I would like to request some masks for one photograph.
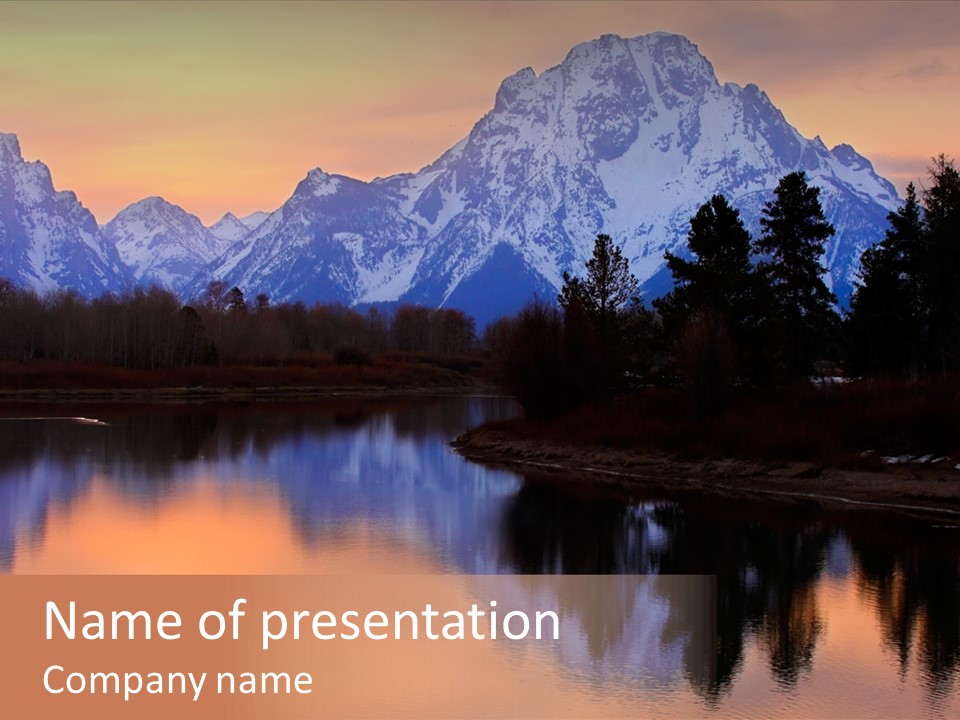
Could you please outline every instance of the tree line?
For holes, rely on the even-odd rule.
[[[75,363],[97,363],[120,368],[152,370],[199,365],[234,364],[275,365],[290,362],[304,356],[327,353],[340,363],[365,363],[375,354],[394,351],[456,357],[471,352],[475,342],[475,321],[460,310],[404,305],[391,312],[375,308],[362,312],[336,304],[271,303],[266,295],[259,295],[248,304],[241,289],[220,281],[210,282],[203,296],[184,306],[173,292],[156,286],[87,300],[73,291],[57,291],[41,295],[0,278],[0,359],[17,361],[46,360]]]
[[[585,402],[602,402],[637,384],[680,385],[687,389],[699,413],[720,413],[734,390],[768,389],[804,382],[812,375],[840,373],[940,378],[960,370],[960,174],[942,154],[929,170],[931,184],[919,194],[911,184],[904,205],[889,214],[887,236],[863,253],[861,271],[848,313],[838,313],[835,298],[824,280],[823,252],[835,230],[824,216],[817,188],[810,185],[803,171],[783,176],[760,217],[761,235],[752,239],[738,212],[722,194],[711,197],[691,218],[687,240],[688,258],[668,252],[664,255],[674,283],[672,291],[647,307],[638,298],[638,283],[621,251],[608,235],[599,234],[582,278],[566,273],[556,304],[536,301],[514,317],[496,321],[484,334],[500,381],[519,398],[528,418],[550,418]]]
[[[929,170],[930,185],[918,194],[914,184],[908,185],[905,203],[888,217],[890,225],[883,240],[863,253],[860,283],[853,296],[847,322],[849,346],[848,365],[856,372],[889,374],[903,377],[942,376],[960,371],[960,175],[951,161],[940,155]]]
[[[582,276],[565,273],[557,301],[534,301],[515,316],[494,321],[482,335],[496,380],[518,397],[529,417],[550,417],[583,403],[600,403],[642,384],[683,385],[701,413],[720,413],[733,390],[781,386],[800,381],[819,371],[908,377],[942,377],[960,370],[960,173],[941,155],[930,169],[930,184],[920,192],[909,186],[905,203],[890,215],[886,237],[863,253],[861,275],[848,312],[841,316],[824,279],[822,256],[834,229],[824,217],[817,190],[800,171],[782,177],[760,219],[761,235],[753,239],[736,210],[722,194],[713,196],[691,217],[686,256],[664,255],[675,284],[671,292],[647,306],[638,299],[638,283],[623,252],[608,235],[599,234]],[[90,362],[132,369],[156,369],[218,363],[283,364],[304,354],[331,353],[338,362],[366,362],[372,354],[395,351],[458,357],[476,349],[475,322],[460,310],[402,306],[391,312],[372,307],[364,312],[334,304],[272,304],[265,294],[248,301],[240,288],[215,280],[195,302],[184,306],[173,293],[157,286],[88,300],[69,290],[41,295],[0,278],[0,360]]]

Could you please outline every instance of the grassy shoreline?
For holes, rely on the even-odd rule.
[[[313,358],[308,362],[278,366],[239,365],[203,366],[157,370],[136,370],[89,364],[37,361],[25,363],[0,362],[0,403],[41,402],[142,402],[237,400],[275,400],[302,399],[342,394],[444,394],[488,390],[492,387],[480,377],[481,364],[469,358],[441,358],[408,354],[401,356],[384,357],[357,364],[339,364],[326,357]]]
[[[193,388],[87,389],[66,390],[62,389],[0,390],[0,404],[21,404],[122,403],[149,404],[153,403],[254,402],[289,401],[317,399],[341,396],[363,397],[464,395],[491,390],[489,386],[441,386],[424,388],[356,385],[352,386],[271,386],[246,388],[226,387]]]
[[[759,496],[789,502],[808,502],[831,508],[880,507],[906,512],[934,512],[960,519],[960,380],[942,383],[921,384],[898,381],[865,381],[830,387],[799,386],[772,394],[745,394],[731,401],[724,412],[712,417],[699,413],[682,390],[650,389],[603,406],[585,406],[547,422],[530,422],[522,418],[488,423],[463,434],[451,444],[468,459],[534,472],[674,491],[719,493],[736,496]]]
[[[796,504],[814,504],[826,510],[882,510],[960,523],[960,472],[952,466],[895,466],[876,471],[822,467],[803,461],[766,462],[753,460],[722,458],[695,459],[653,451],[618,449],[569,443],[553,443],[521,437],[497,424],[470,429],[451,442],[451,447],[467,459],[487,465],[575,482],[590,482],[645,489],[671,496],[691,493]]]

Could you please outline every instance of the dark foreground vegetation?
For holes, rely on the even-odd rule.
[[[599,447],[616,450],[677,454],[687,458],[745,458],[774,463],[800,461],[819,466],[878,472],[885,466],[883,458],[913,460],[928,456],[924,465],[950,471],[960,460],[960,381],[908,383],[887,379],[817,387],[794,386],[777,394],[746,393],[730,403],[723,415],[711,416],[698,413],[683,389],[647,389],[602,405],[586,405],[546,423],[520,418],[492,423],[487,427],[527,441],[582,447]]]
[[[295,359],[281,366],[234,365],[216,366],[197,366],[156,370],[132,370],[90,363],[66,363],[47,361],[0,363],[0,390],[7,398],[28,397],[46,391],[53,395],[67,391],[152,390],[183,390],[187,395],[201,397],[208,391],[225,390],[260,391],[285,389],[290,394],[340,389],[399,391],[459,390],[466,391],[487,385],[480,374],[482,364],[474,358],[450,358],[404,353],[388,353],[371,358],[362,364],[341,364],[328,354],[317,354]]]
[[[486,330],[485,341],[492,350],[492,373],[520,400],[525,418],[498,427],[524,439],[584,446],[676,452],[684,455],[808,461],[831,467],[880,469],[882,456],[931,455],[944,459],[960,451],[960,178],[951,162],[940,156],[930,170],[930,185],[919,197],[911,185],[904,206],[889,215],[890,228],[885,238],[864,254],[862,274],[848,313],[841,317],[822,275],[825,244],[835,231],[823,216],[817,188],[809,186],[803,172],[784,176],[761,219],[762,235],[752,240],[735,209],[721,196],[712,197],[691,220],[688,259],[667,253],[666,260],[674,278],[674,290],[647,309],[636,298],[637,283],[619,249],[608,236],[600,235],[582,278],[567,275],[557,304],[532,303],[514,318],[503,319]]]

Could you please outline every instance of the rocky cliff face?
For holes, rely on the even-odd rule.
[[[121,291],[133,283],[132,277],[112,245],[104,241],[93,215],[81,205],[73,193],[54,189],[49,169],[42,162],[24,162],[16,135],[0,134],[0,275],[20,285],[38,290],[70,289],[85,295],[99,295],[106,291]]]

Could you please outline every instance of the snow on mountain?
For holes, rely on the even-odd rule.
[[[265,211],[256,211],[239,219],[245,226],[251,230],[258,228],[272,213]]]
[[[402,215],[398,208],[398,198],[387,189],[364,182],[314,169],[298,185],[292,197],[245,238],[242,243],[198,276],[185,292],[187,298],[199,295],[211,277],[227,279],[230,284],[239,286],[249,297],[264,292],[275,301],[338,302],[349,304],[396,299],[406,288],[423,248],[427,233],[420,225]]]
[[[649,298],[667,291],[671,283],[662,258],[666,250],[683,254],[690,216],[713,194],[723,192],[740,211],[756,235],[762,209],[782,175],[802,169],[821,190],[821,204],[838,233],[827,249],[829,282],[844,304],[850,293],[863,248],[883,237],[886,213],[898,204],[896,190],[847,144],[828,149],[819,138],[804,139],[756,85],[720,84],[710,63],[687,38],[663,32],[627,39],[610,34],[574,47],[561,64],[538,75],[528,67],[503,81],[493,107],[461,142],[423,170],[364,183],[313,171],[287,204],[256,231],[256,241],[228,254],[215,265],[214,275],[270,293],[275,301],[328,298],[350,303],[394,300],[465,308],[481,323],[517,309],[533,295],[553,299],[565,270],[581,272],[599,232],[609,233],[624,249]]]
[[[179,293],[200,269],[228,250],[233,244],[230,240],[218,237],[205,228],[197,217],[159,197],[149,197],[127,207],[104,227],[103,234],[106,240],[114,244],[122,260],[130,269],[136,281],[142,284],[157,284],[170,288]]]
[[[54,190],[49,169],[40,161],[24,162],[16,135],[0,133],[0,277],[7,278],[18,284],[41,292],[59,289],[72,289],[84,295],[98,295],[106,291],[122,291],[133,282],[112,245],[103,241],[94,216],[80,204],[73,192]]]
[[[226,212],[223,217],[207,229],[214,237],[232,243],[242,239],[246,234],[250,232],[251,228],[231,212]]]
[[[412,216],[436,231],[404,298],[427,303],[466,306],[485,315],[484,298],[492,281],[516,290],[511,298],[498,297],[517,308],[533,289],[550,298],[559,286],[563,270],[581,272],[598,232],[607,232],[621,245],[650,297],[670,289],[662,255],[667,250],[683,253],[690,217],[712,194],[723,193],[740,208],[755,234],[763,205],[783,174],[802,169],[819,188],[826,214],[839,231],[827,251],[832,285],[843,301],[849,296],[861,249],[882,237],[886,213],[898,204],[894,186],[875,174],[870,163],[845,144],[829,151],[819,139],[803,139],[757,86],[720,85],[709,62],[688,39],[677,35],[659,33],[630,39],[609,35],[573,48],[562,64],[537,75],[528,67],[503,81],[493,110],[481,119],[464,142],[415,176],[389,178],[380,182],[404,195]]]

